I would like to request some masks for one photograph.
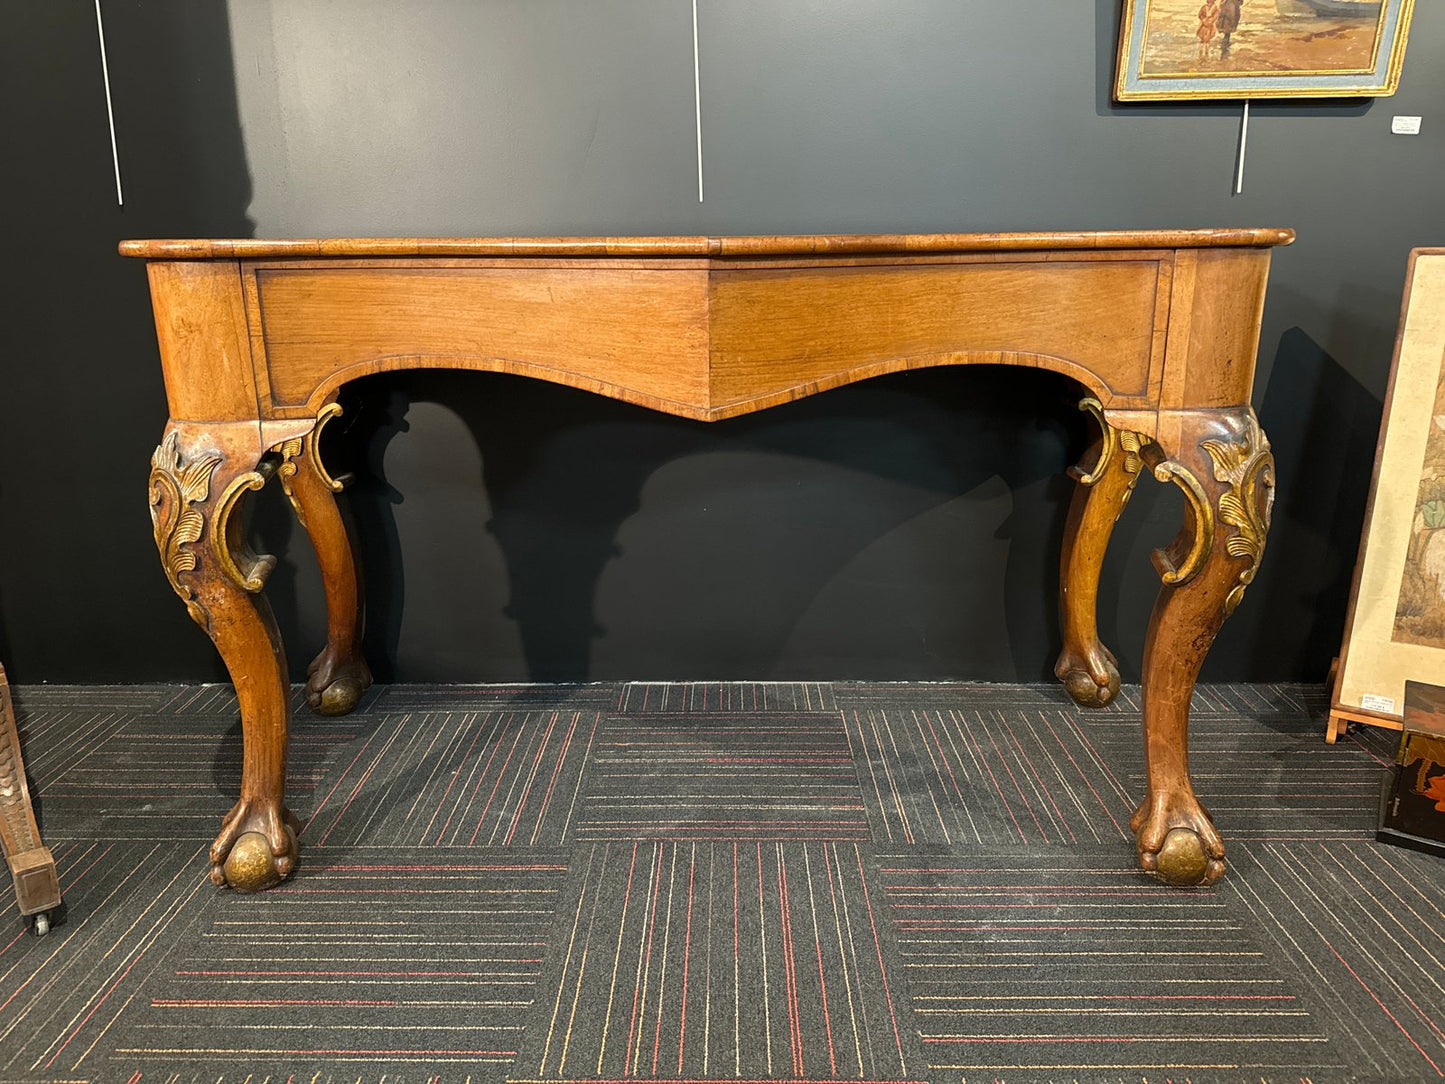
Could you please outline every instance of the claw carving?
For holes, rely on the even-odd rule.
[[[308,706],[321,715],[346,715],[355,708],[362,694],[372,683],[372,675],[364,660],[359,657],[342,657],[329,645],[309,664],[306,691]]]
[[[227,885],[241,892],[263,891],[284,880],[294,869],[299,850],[297,839],[299,823],[293,813],[278,803],[248,802],[242,799],[225,818],[220,834],[210,848],[211,869],[210,878],[218,887]]]
[[[1131,827],[1136,833],[1140,867],[1168,884],[1181,887],[1212,884],[1225,873],[1225,849],[1210,816],[1191,791],[1173,791],[1146,797],[1131,819]]]

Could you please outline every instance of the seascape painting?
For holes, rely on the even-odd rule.
[[[1393,93],[1402,57],[1412,0],[1131,0],[1126,4],[1116,96],[1120,98],[1250,97],[1379,94]]]
[[[1419,486],[1396,610],[1392,640],[1445,649],[1445,358],[1442,358],[1440,380],[1436,390]]]

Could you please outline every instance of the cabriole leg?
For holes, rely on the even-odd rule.
[[[1185,494],[1185,523],[1171,545],[1153,556],[1164,583],[1150,619],[1144,657],[1143,720],[1148,792],[1132,820],[1141,867],[1173,885],[1211,884],[1224,873],[1224,844],[1194,792],[1188,770],[1188,721],[1191,696],[1201,665],[1221,625],[1238,605],[1263,556],[1274,493],[1274,457],[1251,409],[1236,409],[1161,414],[1159,443],[1145,449],[1156,479],[1176,483]]]
[[[312,709],[324,715],[343,715],[352,711],[373,679],[360,649],[364,607],[357,571],[354,546],[334,496],[345,484],[329,475],[319,457],[319,438],[325,423],[342,412],[334,402],[323,409],[312,432],[284,443],[281,448],[282,463],[279,469],[281,484],[313,546],[323,578],[328,618],[327,645],[308,667],[307,700]]]
[[[1140,452],[1149,439],[1131,431],[1114,429],[1105,418],[1099,401],[1086,397],[1079,407],[1093,415],[1100,427],[1100,437],[1091,451],[1093,466],[1087,473],[1082,467],[1071,468],[1069,473],[1079,484],[1071,503],[1062,548],[1060,578],[1060,619],[1064,645],[1054,671],[1073,699],[1082,706],[1103,706],[1118,694],[1120,679],[1115,657],[1099,640],[1096,622],[1097,592],[1103,560],[1115,524],[1141,474],[1143,463]]]
[[[249,492],[262,487],[278,460],[266,455],[256,423],[206,425],[172,422],[152,459],[149,494],[155,537],[167,577],[195,621],[210,635],[226,665],[238,694],[244,744],[240,796],[210,850],[212,881],[247,892],[270,888],[290,874],[296,863],[298,822],[283,803],[289,709],[287,672],[279,636],[269,604],[260,593],[276,559],[252,553],[245,541],[240,506]]]

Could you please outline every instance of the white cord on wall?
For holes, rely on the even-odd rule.
[[[1243,105],[1243,111],[1240,132],[1237,170],[1234,194],[1242,194],[1250,110],[1250,101],[1246,98]]]
[[[123,206],[123,196],[113,113],[100,0],[95,0],[95,8],[104,86],[115,176],[117,202],[118,206]]]
[[[695,93],[695,111],[697,150],[698,192],[699,203],[703,202],[703,172],[700,97],[700,76],[698,34],[697,0],[692,1]]]

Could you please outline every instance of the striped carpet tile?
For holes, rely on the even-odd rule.
[[[214,683],[201,685],[168,687],[169,695],[157,709],[155,714],[175,716],[200,716],[233,717],[238,709],[234,688],[229,684]],[[291,705],[293,713],[305,710],[305,696],[303,687],[293,686],[291,690]]]
[[[858,757],[869,820],[879,844],[1018,846],[1088,845],[1111,839],[1132,840],[1127,821],[1146,789],[1141,749],[1142,707],[1138,687],[1125,686],[1116,702],[1100,712],[1075,710],[1055,687],[980,686],[982,697],[952,686],[909,685],[906,708],[889,708],[880,696],[890,687],[838,687],[835,692]],[[1311,701],[1297,686],[1199,686],[1194,699],[1190,735],[1191,773],[1200,796],[1230,839],[1357,839],[1374,835],[1380,770],[1392,757],[1395,738],[1373,727],[1349,734],[1333,748],[1320,741],[1321,723],[1305,709]]]
[[[368,693],[376,710],[388,713],[403,711],[452,711],[463,705],[477,711],[497,706],[509,709],[549,706],[593,707],[600,710],[615,709],[624,695],[625,686],[610,683],[566,683],[511,685],[502,684],[488,685],[400,685],[373,687]]]
[[[1272,714],[1268,707],[1250,708],[1238,703],[1193,715],[1189,735],[1191,774],[1198,795],[1230,840],[1303,839],[1360,839],[1374,836],[1381,770],[1392,754],[1381,756],[1378,747],[1384,732],[1349,736],[1336,747],[1323,743],[1318,720],[1301,712]],[[1143,795],[1146,785],[1140,746],[1141,721],[1138,713],[1119,711],[1089,717],[1077,716],[1071,726],[1086,730],[1099,756],[1098,773],[1117,780],[1124,794]]]
[[[98,1079],[122,1080],[142,1066],[145,1079],[191,1078],[197,1067],[210,1067],[209,1080],[230,1079],[230,1072],[243,1065],[253,1080],[367,1079],[431,1079],[436,1070],[449,1070],[446,1079],[500,1080],[514,1058],[536,995],[537,979],[569,863],[561,852],[478,849],[439,861],[430,849],[388,848],[384,856],[357,856],[343,849],[310,850],[306,877],[246,900],[207,891],[191,924],[172,938],[149,977],[131,988],[116,1039],[95,1049],[103,1063],[91,1069]]]
[[[552,709],[377,713],[368,716],[373,723],[350,744],[333,746],[329,755],[334,765],[325,786],[318,786],[303,825],[303,840],[327,847],[358,843],[443,847],[548,846],[562,842],[575,818],[583,765],[596,738],[601,715],[595,710],[568,705]]]
[[[1063,845],[1133,838],[1126,832],[1134,795],[1082,727],[1067,713],[1030,710],[978,710],[953,707],[853,708],[844,709],[844,719],[858,762],[869,820],[879,844],[986,846],[1014,843],[1022,846]]]
[[[895,974],[884,962],[893,955],[884,914],[868,871],[873,861],[857,844],[829,842],[636,842],[588,845],[574,858],[577,890],[563,910],[544,985],[547,995],[509,1079],[520,1084],[570,1080],[662,1079],[667,1080],[909,1080],[920,1065]]]
[[[1219,891],[1237,901],[1237,910],[1259,937],[1298,968],[1315,994],[1316,1012],[1329,1031],[1357,1052],[1350,1066],[1362,1079],[1420,1080],[1445,1078],[1445,899],[1438,859],[1372,843],[1270,842],[1235,846],[1231,852],[1232,872]]]
[[[1156,885],[1102,853],[1072,850],[1040,856],[1001,852],[922,856],[916,851],[882,854],[879,859],[882,894],[888,903],[916,1027],[933,1080],[1142,1080],[1295,1079],[1343,1068],[1326,1031],[1298,996],[1297,985],[1273,963],[1248,924],[1215,890],[1161,893]]]
[[[816,682],[634,682],[625,685],[616,710],[627,714],[659,713],[716,712],[742,713],[763,712],[799,713],[836,711],[837,707],[831,684]]]
[[[234,800],[241,773],[241,737],[239,725],[232,717],[189,715],[165,716],[128,712],[95,713],[105,737],[86,741],[70,755],[64,744],[26,763],[46,821],[46,837],[53,840],[91,838],[101,835],[110,840],[187,838],[206,842],[215,836],[217,818]],[[287,789],[290,802],[299,809],[314,805],[319,783],[329,775],[336,750],[357,739],[359,728],[345,720],[314,720],[310,726],[294,728],[289,744]],[[29,749],[47,750],[43,733],[29,738]],[[89,725],[73,718],[78,734],[90,732]],[[166,764],[164,775],[156,772],[156,764]]]
[[[313,717],[295,688],[288,796],[305,823],[301,870],[278,891],[246,898],[209,888],[205,847],[237,789],[242,741],[229,686],[18,689],[22,738],[72,917],[43,940],[21,937],[13,900],[1,898],[0,1081],[249,1084],[432,1084],[714,1080],[1184,1083],[1442,1079],[1445,1063],[1445,864],[1371,842],[1379,776],[1396,736],[1366,727],[1324,746],[1321,693],[1297,686],[1200,686],[1193,701],[1193,774],[1229,843],[1230,876],[1211,891],[1171,892],[1135,873],[1126,817],[1144,788],[1137,686],[1102,711],[1077,710],[1055,685],[716,683],[374,688],[351,718]]]
[[[7,921],[0,949],[0,1078],[106,1080],[104,1061],[109,1042],[127,1030],[116,1023],[135,998],[137,989],[160,964],[167,950],[191,923],[205,900],[215,895],[206,886],[203,846],[193,843],[91,841],[86,843],[60,843],[53,848],[70,919],[42,940],[22,935],[19,922]]]
[[[667,714],[605,715],[590,757],[570,839],[577,842],[664,838],[711,839],[814,839],[867,841],[869,834],[847,735],[837,713],[755,715],[751,713]]]

